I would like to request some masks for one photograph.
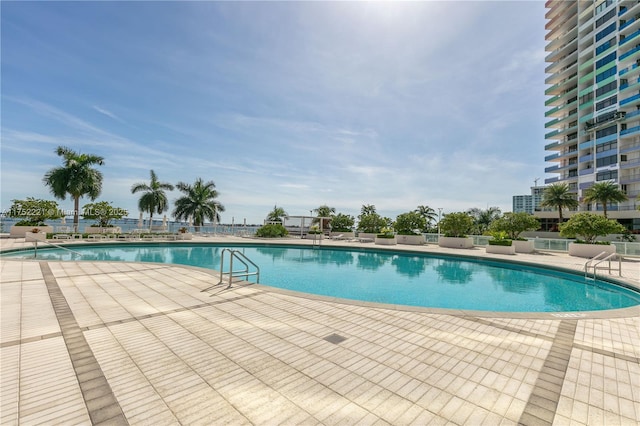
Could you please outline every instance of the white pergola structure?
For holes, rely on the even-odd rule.
[[[292,230],[299,231],[301,239],[305,233],[309,231],[314,220],[319,221],[319,227],[320,231],[324,231],[323,228],[324,219],[331,219],[331,217],[311,216],[303,215],[298,216],[291,216],[283,217],[283,226],[291,233],[293,233]]]

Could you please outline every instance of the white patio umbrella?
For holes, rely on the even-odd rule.
[[[140,212],[139,218],[138,227],[139,228],[141,229],[143,226],[143,212]]]
[[[163,229],[166,230],[167,228],[167,217],[165,214],[163,218],[162,225]]]
[[[64,215],[61,219],[61,225],[65,225],[66,223],[66,219]]]

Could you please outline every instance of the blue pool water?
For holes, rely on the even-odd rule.
[[[196,266],[218,270],[220,266],[220,255],[224,247],[238,249],[260,267],[260,283],[274,287],[340,298],[400,305],[455,309],[513,312],[564,312],[614,309],[640,305],[640,293],[608,283],[585,280],[582,276],[519,264],[491,262],[421,254],[367,250],[317,249],[287,246],[180,245],[122,245],[73,247],[83,258],[61,249],[38,249],[38,259],[156,262]],[[13,252],[2,257],[33,257],[33,252]]]

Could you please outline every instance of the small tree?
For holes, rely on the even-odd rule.
[[[523,212],[516,213],[506,213],[500,218],[495,220],[490,227],[490,231],[495,232],[505,232],[510,239],[517,240],[522,232],[536,230],[540,228],[539,220],[531,214]]]
[[[91,203],[83,206],[83,213],[82,215],[84,219],[96,220],[99,227],[103,228],[107,227],[111,227],[110,221],[114,219],[120,219],[126,216],[128,212],[124,209],[112,206],[110,202],[102,201],[103,202]]]
[[[56,201],[37,199],[28,196],[25,200],[12,200],[12,205],[7,213],[7,217],[18,218],[23,219],[15,224],[17,226],[45,226],[45,221],[49,219],[58,219],[64,216],[62,212],[59,209]]]
[[[603,216],[592,213],[584,212],[573,215],[565,224],[560,225],[560,235],[570,238],[574,238],[577,236],[582,237],[585,243],[594,244],[598,236],[604,236],[615,233],[624,233],[625,228],[615,220],[608,219]]]
[[[352,232],[355,222],[354,216],[351,216],[340,213],[332,217],[331,223],[333,232]]]
[[[281,224],[267,224],[257,229],[255,235],[262,238],[278,238],[286,236],[289,234],[286,228]]]
[[[394,226],[394,228],[399,235],[419,235],[422,230],[426,227],[427,221],[425,217],[418,212],[414,211],[415,212],[404,213],[397,216]]]
[[[268,213],[267,218],[266,216],[266,221],[271,222],[281,222],[282,224],[283,218],[288,217],[288,213],[282,208],[275,205],[272,211]]]
[[[360,215],[358,224],[357,229],[362,232],[367,233],[379,233],[382,228],[388,225],[386,220],[380,216],[376,212],[371,214]]]
[[[468,213],[462,212],[455,213],[451,213],[444,216],[440,223],[440,228],[446,237],[465,237],[470,232],[474,225],[474,220]]]

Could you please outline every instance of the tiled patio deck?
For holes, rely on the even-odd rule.
[[[254,285],[204,293],[200,291],[213,283],[215,273],[192,268],[165,265],[112,262],[1,261],[1,385],[1,424],[255,424],[262,425],[423,424],[637,425],[640,421],[640,307],[585,316],[544,314],[524,315],[399,309],[305,297]],[[577,268],[585,261],[562,255],[522,256],[518,259]],[[640,262],[624,262],[624,278],[640,286]],[[2,241],[4,247],[21,243]]]

